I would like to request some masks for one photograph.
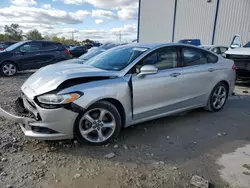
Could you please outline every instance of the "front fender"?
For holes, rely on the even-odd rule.
[[[59,94],[68,93],[78,91],[80,91],[85,94],[80,98],[73,102],[76,104],[86,109],[90,107],[90,106],[98,101],[107,99],[107,98],[111,99],[115,99],[119,101],[123,106],[125,111],[126,117],[126,122],[130,122],[132,118],[131,103],[131,97],[130,93],[132,92],[129,86],[127,81],[123,78],[117,77],[118,78],[113,78],[104,80],[91,82],[71,87],[60,92]]]

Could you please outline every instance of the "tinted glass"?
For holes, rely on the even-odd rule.
[[[224,47],[220,47],[221,54],[225,53],[228,49],[229,48]]]
[[[244,47],[250,48],[250,40]]]
[[[100,54],[106,50],[98,49],[100,48],[93,50],[79,57],[79,59],[86,60],[87,60],[99,54]]]
[[[32,52],[39,51],[41,49],[41,45],[38,43],[30,43],[26,44],[20,47],[19,50],[23,52]]]
[[[57,45],[54,43],[43,43],[42,48],[42,50],[50,50],[57,49]]]
[[[94,57],[87,61],[86,60],[86,64],[94,67],[106,70],[111,70],[116,71],[124,69],[124,68],[132,62],[143,53],[149,49],[145,48],[138,48],[130,46],[121,46],[123,47],[118,47],[107,51],[99,55]]]
[[[204,51],[206,58],[207,56],[207,62],[210,63],[216,63],[218,61],[218,57],[215,55],[211,53],[205,52]]]
[[[169,48],[163,48],[156,51],[151,54],[145,58],[143,60],[142,65],[153,65],[159,69],[159,70],[170,69],[176,67],[177,67],[178,56],[178,52],[177,48],[167,47]]]
[[[6,51],[10,51],[14,50],[24,44],[28,42],[24,41],[21,41],[21,42],[16,43],[12,45],[7,48],[6,47]]]
[[[204,64],[208,63],[207,59],[204,54],[203,54],[201,50],[189,48],[183,48],[183,61],[185,66],[191,66]]]

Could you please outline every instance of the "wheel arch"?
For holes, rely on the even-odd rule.
[[[6,60],[2,62],[1,62],[0,66],[1,64],[1,68],[3,64],[9,62],[9,63],[13,63],[17,68],[18,71],[20,71],[20,67],[19,66],[16,62],[10,60]]]
[[[116,99],[112,98],[106,98],[102,99],[95,102],[104,101],[105,101],[109,102],[114,105],[117,109],[121,117],[122,127],[124,127],[126,123],[126,115],[124,107],[120,101]]]
[[[229,92],[230,86],[228,82],[229,81],[223,80],[218,83],[222,83],[226,85],[227,87],[228,92]]]

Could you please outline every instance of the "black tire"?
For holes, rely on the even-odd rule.
[[[15,66],[17,65],[11,62],[5,62],[3,63],[2,63],[0,67],[1,67],[0,73],[2,74],[0,75],[7,76],[12,76],[16,74],[18,70],[17,66]],[[9,73],[10,74],[6,73],[6,69],[7,67],[11,68],[12,71],[9,71]]]
[[[228,96],[229,89],[226,84],[225,84],[222,82],[221,82],[217,84],[213,89],[209,97],[209,99],[207,103],[207,106],[205,108],[207,111],[212,112],[217,112],[221,110],[222,108],[223,110],[223,108],[226,103]],[[215,107],[213,103],[214,95],[215,93],[220,87],[224,88],[226,93],[225,100],[223,104],[223,105],[218,108]]]
[[[77,140],[81,143],[83,143],[93,145],[104,145],[108,143],[108,142],[112,142],[118,135],[120,132],[122,124],[121,123],[121,117],[118,110],[117,109],[114,105],[109,102],[105,101],[101,101],[97,102],[92,105],[82,113],[80,113],[76,119],[74,126],[74,135]],[[112,114],[115,121],[115,126],[114,131],[110,137],[106,140],[105,141],[93,142],[84,138],[80,131],[80,126],[84,126],[79,124],[81,120],[84,116],[86,114],[92,110],[94,110],[95,109],[103,109],[107,111]],[[91,127],[93,127],[93,124],[91,124]]]

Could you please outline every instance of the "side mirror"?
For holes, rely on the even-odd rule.
[[[158,68],[154,67],[156,66],[150,65],[144,65],[142,68],[141,66],[140,73],[136,76],[140,78],[141,77],[146,76],[144,75],[156,74],[158,72]]]

